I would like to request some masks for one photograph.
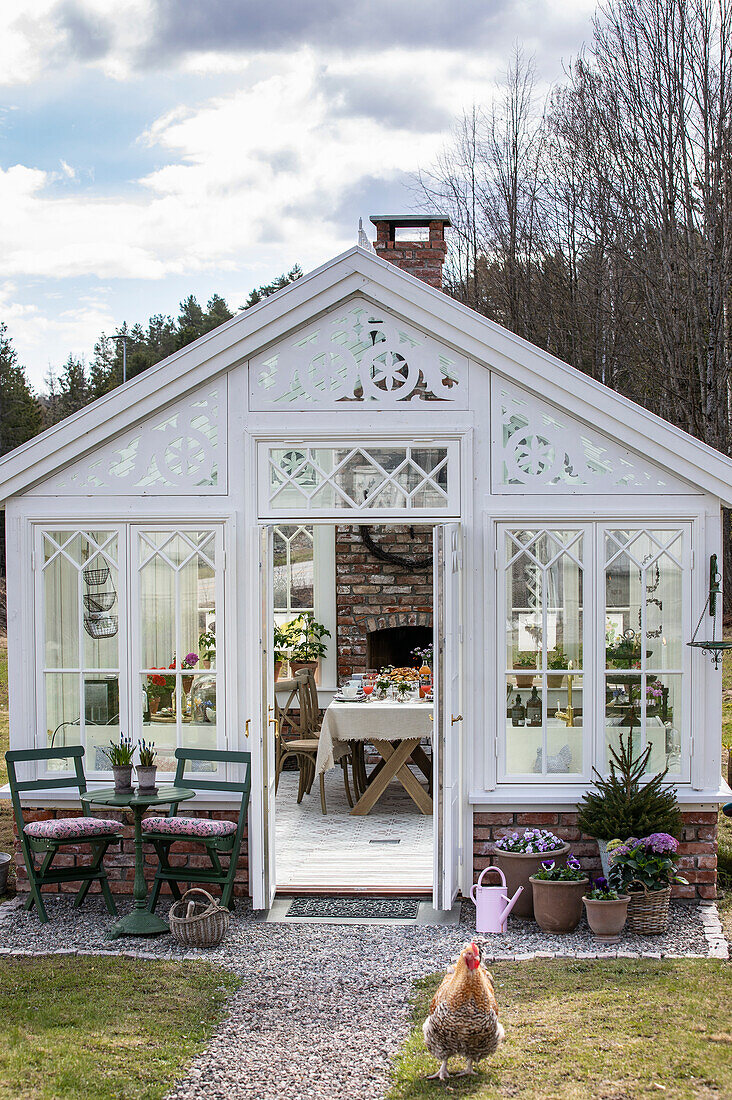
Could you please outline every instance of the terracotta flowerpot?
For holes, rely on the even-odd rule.
[[[535,678],[535,674],[530,670],[520,669],[515,666],[514,667],[517,688],[525,690],[533,686]]]
[[[492,862],[502,870],[506,878],[508,896],[512,897],[519,886],[523,886],[523,892],[520,896],[512,912],[514,916],[526,919],[532,919],[534,915],[533,897],[530,877],[539,870],[544,860],[552,860],[559,866],[565,866],[570,849],[570,845],[566,843],[554,851],[542,853],[513,853],[496,849],[492,856]]]
[[[114,765],[112,768],[114,778],[115,793],[128,794],[133,791],[132,782],[132,764],[127,765]]]
[[[589,884],[589,878],[585,877],[579,880],[543,880],[532,876],[531,881],[533,892],[535,919],[543,932],[558,934],[565,934],[574,931],[581,922],[583,897]]]
[[[149,706],[150,714],[153,715],[157,714],[160,705],[160,701],[159,697],[155,697],[149,696]]]
[[[274,671],[274,677],[275,681],[279,680],[280,675],[282,667],[284,663],[282,660],[275,660]]]
[[[157,765],[148,766],[138,765],[136,769],[139,792],[156,792],[155,782],[157,769]]]
[[[318,679],[318,661],[302,661],[290,660],[290,667],[292,675],[301,669],[310,669],[313,671],[316,683]]]
[[[184,694],[187,695],[190,693],[193,683],[194,676],[190,675],[184,675],[181,677],[182,689]]]
[[[606,943],[614,943],[619,941],[621,933],[625,925],[630,897],[622,895],[615,900],[606,900],[583,898],[587,919],[591,929],[597,940]]]
[[[561,689],[564,679],[564,673],[547,673],[547,687],[551,689]]]

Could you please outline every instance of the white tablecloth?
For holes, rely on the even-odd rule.
[[[406,740],[412,738],[432,738],[433,726],[431,719],[433,708],[432,704],[413,701],[402,703],[375,700],[367,703],[331,703],[326,710],[320,734],[316,765],[316,775],[333,767],[347,749],[345,743],[352,740],[365,741],[381,740],[388,741]]]

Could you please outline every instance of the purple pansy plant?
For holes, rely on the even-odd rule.
[[[580,862],[571,852],[564,866],[556,864],[555,860],[543,860],[539,870],[531,877],[546,881],[577,881],[586,879],[586,873],[582,870]]]
[[[199,663],[199,655],[190,651],[183,659],[181,663],[183,669],[192,669]]]

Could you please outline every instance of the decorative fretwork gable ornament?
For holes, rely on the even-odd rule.
[[[467,360],[426,334],[408,325],[362,299],[355,299],[277,344],[274,348],[254,358],[250,364],[250,407],[254,410],[272,410],[314,408],[398,408],[408,404],[434,409],[442,404],[452,408],[465,408],[467,401]]]
[[[692,494],[695,490],[643,456],[627,449],[614,439],[587,428],[584,424],[529,392],[494,376],[492,390],[493,491],[497,493],[558,492],[616,492],[619,488],[626,492],[656,494],[660,492]]]

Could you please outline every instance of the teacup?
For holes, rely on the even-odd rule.
[[[342,694],[347,698],[356,698],[358,693],[358,686],[355,684],[347,684],[342,687]]]

